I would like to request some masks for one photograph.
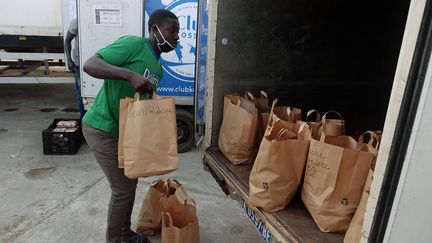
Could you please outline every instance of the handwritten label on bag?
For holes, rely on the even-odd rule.
[[[326,157],[324,153],[320,151],[318,151],[311,149],[309,152],[309,157],[307,162],[306,171],[307,174],[312,177],[316,176],[318,170],[330,170],[329,166],[326,162]]]
[[[174,116],[173,117],[174,110],[170,107],[159,107],[159,106],[155,104],[156,105],[146,107],[141,109],[131,110],[128,115],[128,118],[133,119],[135,119],[139,117],[147,117],[151,116],[171,121],[172,120]]]

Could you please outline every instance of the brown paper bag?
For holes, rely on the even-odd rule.
[[[124,149],[123,144],[124,136],[124,132],[129,104],[134,102],[134,99],[129,97],[125,97],[124,99],[120,99],[119,123],[119,131],[118,152],[118,167],[120,168],[124,168]]]
[[[281,106],[276,106],[274,109],[274,114],[279,118],[282,120],[290,122],[295,123],[300,120],[301,120],[301,109],[293,107]]]
[[[344,239],[344,243],[347,243],[360,242],[361,232],[363,226],[364,218],[365,213],[368,199],[369,197],[371,184],[373,177],[373,171],[371,170],[370,169],[367,179],[360,202],[351,221],[348,229],[345,235]]]
[[[373,133],[375,133],[377,137],[374,138],[372,134],[370,140],[369,139],[368,145],[373,148],[376,148],[376,153],[378,153],[379,147],[381,143],[382,133],[382,131],[378,130],[374,130]],[[373,164],[372,162],[371,168],[373,172],[375,169],[376,164],[376,159]]]
[[[160,179],[153,182],[146,194],[142,203],[138,221],[137,226],[137,232],[144,234],[153,235],[156,231],[160,230],[161,226],[162,214],[163,214],[162,209],[160,202],[161,198],[168,193],[168,188],[165,181]]]
[[[189,203],[193,200],[185,200],[183,204],[181,203],[171,205],[169,208],[164,209],[164,214],[162,220],[161,243],[199,243],[199,225],[196,210],[195,202]]]
[[[168,189],[166,193],[160,200],[161,206],[162,204],[162,209],[168,208],[172,205],[173,205],[184,202],[184,200],[190,199],[185,189],[182,184],[175,180],[168,179],[166,183],[166,185]]]
[[[360,242],[360,240],[366,208],[370,193],[371,183],[372,185],[373,176],[375,165],[375,163],[372,163],[363,191],[362,197],[361,197],[359,205],[356,210],[346,233],[345,234],[344,243]],[[370,136],[368,144],[369,147],[373,153],[378,154],[378,150],[381,139],[382,132],[378,130],[373,131],[375,135],[369,131],[359,136],[359,142],[362,142],[365,134],[369,133]]]
[[[178,169],[179,165],[179,161],[177,151],[177,131],[176,122],[175,103],[174,99],[170,97],[156,98],[145,100],[139,100],[139,95],[136,94],[135,101],[129,104],[123,142],[124,150],[124,173],[129,178],[137,178],[165,174]]]
[[[252,161],[256,154],[258,147],[258,127],[259,123],[258,118],[258,111],[254,103],[238,95],[225,95],[224,100],[224,106],[223,119],[219,135],[218,144],[222,152],[228,160],[234,164],[239,164]]]
[[[332,110],[330,110],[323,115],[321,120],[322,124],[317,133],[317,139],[319,140],[322,133],[332,136],[341,136],[345,135],[345,122],[342,118],[341,114],[339,112]],[[327,116],[329,114],[335,114],[340,118],[338,119],[328,119]]]
[[[278,211],[284,208],[289,204],[298,188],[303,172],[307,156],[311,134],[307,124],[305,123],[301,125],[281,120],[271,112],[269,124],[267,128],[266,133],[262,141],[249,178],[249,201],[251,205],[258,207],[270,212]],[[285,131],[290,131],[294,137],[287,136],[283,137]]]
[[[269,105],[269,101],[267,93],[264,91],[260,91],[260,95],[257,97],[253,96],[252,92],[246,91],[245,94],[245,98],[254,103],[258,111],[258,117],[259,115],[258,122],[258,138],[257,136],[258,143],[261,141],[264,135],[268,120],[269,114],[271,108]],[[257,146],[259,147],[259,143]]]
[[[294,123],[301,120],[301,109],[293,107],[281,106],[276,106],[274,109],[273,113],[280,119],[286,121]],[[264,131],[266,127],[269,117],[269,112],[265,113],[261,113],[262,118],[262,122],[264,125]]]
[[[259,96],[254,96],[250,91],[246,91],[244,97],[250,101],[254,103],[259,112],[270,112],[271,105],[270,107],[269,103],[268,94],[264,91],[260,91],[260,92]]]
[[[312,137],[312,138],[317,139],[319,139],[318,132],[322,124],[321,121],[321,115],[317,110],[313,109],[312,109],[308,111],[306,117],[306,121],[297,121],[298,124],[306,123],[308,124],[311,131]],[[315,121],[312,121],[311,122],[310,117],[312,114],[316,113],[316,117]]]
[[[306,166],[305,177],[301,197],[306,207],[322,232],[339,232],[347,229],[360,200],[370,167],[376,158],[376,150],[372,150],[368,144],[358,143],[352,138],[348,136],[327,136],[322,133],[320,141],[312,139],[310,143],[310,147]]]

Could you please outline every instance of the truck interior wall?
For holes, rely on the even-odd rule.
[[[265,90],[273,97],[279,98],[280,104],[298,107],[305,111],[314,108],[323,113],[331,109],[339,111],[347,122],[347,134],[355,135],[366,130],[382,129],[386,113],[409,4],[408,0],[386,3],[371,1],[346,1],[338,0],[324,1],[308,0],[274,1],[218,0],[214,81],[213,124],[212,144],[217,144],[217,136],[222,118],[223,102],[223,95],[227,93]]]

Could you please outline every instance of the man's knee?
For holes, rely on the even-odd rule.
[[[112,197],[117,200],[121,201],[133,199],[135,197],[136,185],[135,183],[129,183],[125,185],[113,185],[112,190]]]

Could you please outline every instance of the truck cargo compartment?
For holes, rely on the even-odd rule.
[[[216,179],[224,192],[229,194],[235,199],[237,199],[266,242],[333,242],[331,243],[343,242],[344,233],[327,233],[321,232],[314,222],[309,213],[301,201],[299,192],[301,189],[300,187],[292,202],[283,210],[271,213],[249,205],[248,203],[249,185],[249,175],[252,168],[252,164],[234,165],[227,160],[217,146],[211,146],[205,152],[203,162],[205,167],[212,171],[213,177],[222,177]],[[260,230],[259,228],[265,228]]]

